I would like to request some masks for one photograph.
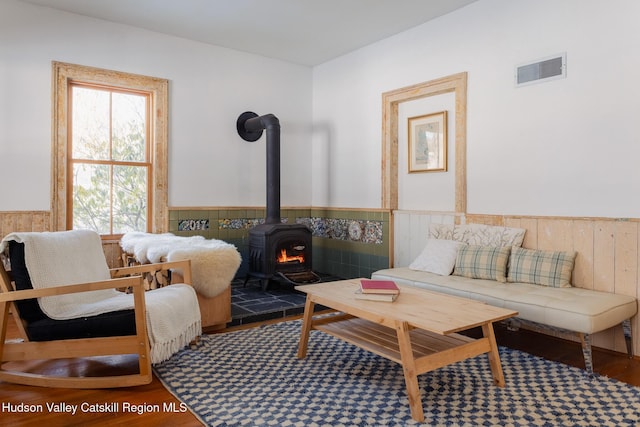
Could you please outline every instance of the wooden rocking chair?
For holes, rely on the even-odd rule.
[[[191,284],[190,260],[121,268],[110,270],[112,279],[92,282],[37,289],[30,288],[30,280],[25,284],[26,267],[24,261],[24,247],[21,243],[9,242],[9,258],[4,260],[0,273],[0,380],[25,385],[68,388],[108,388],[133,386],[147,384],[152,381],[151,359],[146,314],[145,292],[141,273],[172,269],[181,269],[185,284]],[[95,316],[64,320],[54,320],[46,316],[39,307],[36,298],[48,297],[109,289],[128,289],[133,293],[134,309],[116,311]],[[81,358],[113,355],[138,355],[138,372],[119,375],[109,375],[97,377],[64,376],[33,373],[29,367],[30,361]],[[7,341],[7,327],[10,312],[13,316],[23,339]],[[11,272],[8,268],[6,261],[11,263]]]

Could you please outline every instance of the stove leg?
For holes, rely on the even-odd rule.
[[[270,281],[270,277],[264,278],[257,277],[249,273],[247,273],[244,280],[243,285],[243,287],[246,287],[247,283],[253,278],[257,279],[259,281],[262,291],[266,291],[269,285]]]
[[[251,276],[248,273],[245,277],[243,284],[243,288],[246,287],[247,284]]]

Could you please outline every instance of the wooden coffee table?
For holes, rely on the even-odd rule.
[[[516,311],[495,307],[469,299],[446,295],[417,288],[399,285],[401,292],[395,302],[382,302],[355,299],[354,294],[359,285],[360,278],[340,281],[298,286],[295,288],[307,294],[297,358],[306,358],[310,329],[316,329],[332,335],[402,365],[412,417],[417,421],[424,422],[424,416],[417,375],[487,352],[494,383],[502,388],[505,383],[492,323],[517,315]],[[320,304],[339,312],[333,315],[314,317],[314,304]],[[476,339],[455,333],[480,326],[484,337]]]

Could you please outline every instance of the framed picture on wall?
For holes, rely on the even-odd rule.
[[[408,151],[409,155],[408,168],[409,173],[420,172],[447,171],[447,111],[442,111],[436,113],[408,118]]]

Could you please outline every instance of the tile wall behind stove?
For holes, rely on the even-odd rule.
[[[373,271],[389,267],[389,212],[381,210],[346,210],[322,208],[300,209],[288,209],[282,208],[281,213],[283,223],[301,223],[306,225],[312,230],[313,242],[313,270],[320,272],[346,278],[357,277],[369,277]],[[177,235],[186,236],[201,235],[206,238],[224,240],[235,245],[241,253],[243,261],[237,276],[242,277],[246,274],[248,254],[248,231],[257,224],[263,223],[266,213],[264,209],[225,208],[221,209],[180,209],[172,208],[170,212],[169,231]]]

